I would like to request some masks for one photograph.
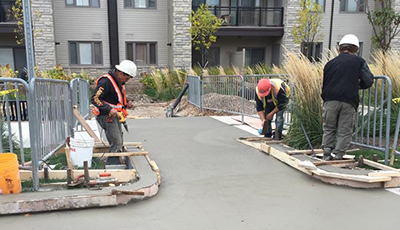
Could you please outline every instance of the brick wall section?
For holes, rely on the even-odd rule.
[[[55,37],[54,30],[53,1],[51,0],[31,0],[32,8],[32,15],[33,27],[34,31],[37,31],[37,36],[34,37],[35,58],[36,66],[38,66],[40,70],[49,69],[56,65]]]
[[[396,35],[392,41],[391,46],[392,48],[397,50],[400,51],[400,34]],[[400,0],[393,0],[393,6],[394,10],[398,13],[400,13]]]
[[[188,17],[191,12],[192,8],[192,0],[173,0],[172,6],[173,8],[173,13],[172,17],[173,23],[173,40],[172,44],[173,54],[173,68],[180,68],[189,69],[191,66],[191,60],[192,54],[191,49],[192,49],[191,45],[191,41],[189,31],[191,25]]]
[[[282,44],[289,51],[300,52],[300,44],[295,44],[294,41],[294,37],[292,36],[292,32],[291,32],[293,27],[296,23],[297,16],[300,9],[301,4],[301,0],[286,0],[286,4],[284,6],[285,11],[284,16],[284,24],[285,28],[284,31],[285,31]]]

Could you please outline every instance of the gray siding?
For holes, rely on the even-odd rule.
[[[371,42],[372,28],[364,12],[358,13],[350,13],[340,12],[340,2],[335,0],[333,25],[332,34],[332,43],[331,47],[335,48],[337,44],[345,34],[352,34],[356,35],[363,44],[363,49],[362,53],[364,59],[369,60],[370,56],[371,48]],[[331,8],[332,0],[326,0],[326,4],[325,11],[323,14],[323,18],[322,22],[323,28],[321,32],[325,35],[323,41],[323,46],[324,50],[328,49],[329,43],[329,32],[330,26]],[[372,10],[375,5],[374,0],[369,0],[368,4]]]
[[[100,8],[82,7],[65,7],[65,0],[60,0],[58,1],[54,1],[54,11],[55,27],[56,41],[60,44],[56,46],[57,56],[57,63],[61,64],[65,67],[70,67],[69,60],[68,41],[102,41],[103,67],[104,68],[109,68],[110,66],[109,48],[108,27],[107,4],[107,0],[100,0]],[[86,68],[102,68],[102,67],[92,66],[90,67],[83,67]]]
[[[133,9],[129,8],[125,9],[124,6],[123,1],[118,1],[119,38],[120,56],[120,60],[126,59],[126,42],[157,42],[157,60],[158,66],[168,66],[168,50],[167,46],[168,40],[168,19],[167,0],[157,0],[157,9]]]

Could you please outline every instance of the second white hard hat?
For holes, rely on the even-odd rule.
[[[127,74],[132,77],[135,77],[137,72],[137,67],[135,63],[129,60],[122,60],[120,64],[115,66],[117,70],[118,70]]]
[[[344,36],[341,40],[339,44],[339,45],[348,44],[354,45],[358,47],[359,47],[359,41],[357,37],[354,35],[352,34],[348,34]]]

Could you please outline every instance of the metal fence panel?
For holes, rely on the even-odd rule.
[[[201,82],[200,77],[196,76],[190,76],[190,75],[187,77],[189,85],[188,94],[187,98],[188,102],[200,108],[201,108]]]
[[[69,136],[73,136],[73,127],[72,98],[70,86],[67,81],[48,79],[40,79],[36,78],[31,81],[31,89],[33,89],[32,100],[34,111],[30,112],[30,124],[35,124],[31,131],[35,131],[34,139],[30,140],[36,143],[36,159],[39,164],[45,161],[57,151],[60,147],[64,145],[67,137]]]
[[[386,76],[374,76],[374,83],[373,87],[362,91],[361,94],[360,105],[355,117],[355,130],[353,136],[352,144],[377,150],[385,152],[385,164],[388,163],[390,144],[389,145],[390,137],[390,128],[391,106],[391,98],[392,84],[390,78]]]
[[[88,117],[90,113],[90,95],[89,88],[90,90],[90,85],[89,81],[77,78],[72,80],[70,84],[72,96],[72,105],[77,107],[84,118]],[[73,118],[73,124],[74,122],[76,128],[78,127],[79,123],[75,118],[74,116]]]
[[[22,121],[27,119],[28,114],[24,103],[20,101],[25,100],[30,96],[28,92],[29,88],[28,84],[24,80],[16,78],[0,78],[0,90],[18,90],[14,93],[8,94],[3,97],[1,103],[1,112],[0,127],[5,134],[7,140],[3,140],[2,135],[0,138],[0,153],[7,152],[11,152],[20,151],[21,157],[21,163],[25,165],[25,160],[24,153],[25,149],[24,142],[24,134],[22,130]],[[18,134],[14,133],[12,129],[12,122],[16,122],[18,129]],[[18,150],[14,149],[14,142],[16,142],[18,146]],[[4,127],[4,121],[7,125]]]
[[[202,108],[216,111],[233,113],[234,114],[242,114],[243,107],[248,105],[243,104],[243,100],[241,95],[243,82],[243,77],[239,75],[234,76],[203,76],[201,94]]]

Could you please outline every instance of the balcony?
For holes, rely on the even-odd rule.
[[[15,0],[0,0],[0,34],[3,33],[13,33],[14,30],[17,26],[17,22],[13,16],[10,11],[12,6],[15,4]]]
[[[212,13],[223,20],[222,28],[215,34],[218,36],[283,36],[283,23],[284,7],[241,7],[219,6],[210,6],[209,9]],[[193,6],[193,11],[197,10],[198,6]]]
[[[13,22],[15,22],[16,21],[13,16],[11,12],[11,9],[14,4],[15,4],[15,0],[0,0],[0,23]]]

